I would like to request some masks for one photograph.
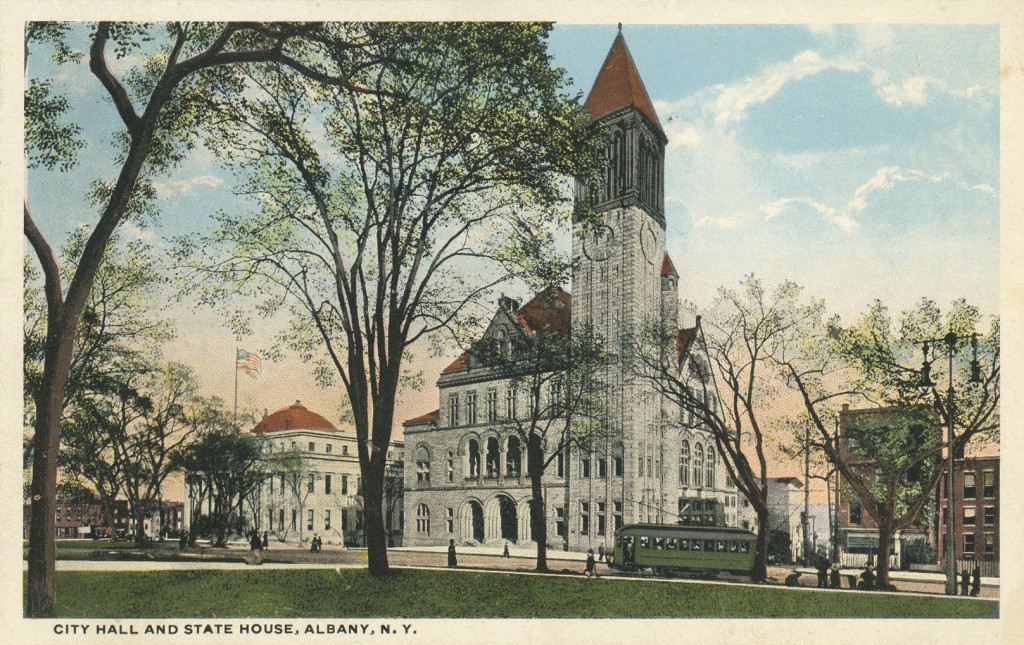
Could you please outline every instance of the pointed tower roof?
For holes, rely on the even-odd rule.
[[[663,260],[661,270],[661,276],[674,276],[678,278],[679,276],[669,255],[666,251],[663,256]]]
[[[630,105],[638,109],[660,132],[664,134],[652,103],[637,70],[621,31],[616,37],[587,97],[584,106],[588,111],[593,121],[620,108]]]

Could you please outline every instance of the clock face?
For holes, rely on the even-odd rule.
[[[649,264],[655,264],[659,258],[661,251],[655,231],[651,222],[647,222],[643,226],[640,233],[640,237],[641,247],[644,257]]]
[[[583,247],[583,252],[586,257],[593,261],[601,261],[605,260],[609,257],[611,248],[614,242],[614,232],[608,225],[600,224],[591,232],[584,236]]]

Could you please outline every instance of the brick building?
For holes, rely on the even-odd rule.
[[[996,456],[958,459],[954,461],[954,550],[958,568],[969,567],[972,561],[977,560],[981,565],[985,576],[998,577],[999,549],[999,475],[1000,458]],[[940,562],[945,563],[945,542],[946,478],[943,474],[937,493],[938,521],[935,527]]]
[[[115,500],[113,511],[113,524],[109,526],[105,524],[101,505],[94,503],[86,503],[57,500],[55,507],[56,539],[67,539],[101,537],[110,537],[120,534],[128,533],[131,524],[127,500]],[[25,503],[23,515],[23,537],[28,540],[30,521],[30,505]]]
[[[838,538],[840,559],[844,566],[862,566],[873,559],[878,545],[878,527],[871,516],[864,510],[856,494],[846,483],[844,478],[840,475],[839,515]],[[875,470],[874,463],[868,459],[859,460],[850,454],[858,439],[858,433],[861,429],[884,427],[897,421],[900,411],[895,408],[850,409],[845,404],[840,414],[840,455],[856,469]],[[927,506],[911,527],[895,533],[892,548],[892,568],[933,562],[934,542],[930,528],[929,509]],[[940,428],[922,428],[922,432],[941,432]]]

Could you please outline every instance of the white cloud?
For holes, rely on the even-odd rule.
[[[867,71],[871,73],[871,81],[879,97],[888,103],[898,107],[910,104],[921,105],[926,103],[930,91],[937,91],[961,98],[974,98],[983,95],[996,95],[996,91],[976,83],[964,88],[952,87],[950,83],[930,76],[913,76],[893,83],[889,72],[882,67],[857,59],[846,57],[824,57],[814,50],[805,50],[789,60],[768,67],[760,76],[748,78],[734,85],[716,85],[713,90],[718,96],[713,100],[714,124],[721,129],[733,122],[744,121],[748,108],[768,102],[788,83],[811,77],[826,71],[853,73]],[[683,106],[681,102],[661,104],[667,109]]]
[[[803,206],[811,209],[846,232],[850,232],[859,225],[845,213],[838,212],[835,208],[809,198],[782,198],[772,202],[760,205],[758,209],[763,216],[765,221],[769,221],[777,217],[791,206]]]
[[[694,225],[698,228],[711,227],[722,229],[735,229],[741,224],[743,220],[748,218],[747,214],[741,211],[737,211],[731,215],[722,217],[708,216],[704,216],[697,219]]]
[[[882,167],[853,191],[853,197],[842,206],[832,206],[807,197],[785,197],[762,204],[753,211],[737,211],[727,217],[701,217],[696,221],[696,226],[715,226],[719,228],[736,228],[746,221],[757,220],[768,222],[787,213],[809,210],[846,232],[854,232],[860,225],[854,216],[863,211],[870,205],[869,198],[874,193],[892,191],[898,184],[919,181],[937,183],[952,181],[962,190],[983,192],[993,196],[995,191],[987,182],[971,185],[963,181],[955,180],[949,172],[933,175],[917,170],[901,168],[897,166]]]
[[[715,124],[721,128],[731,122],[742,121],[745,117],[745,112],[750,106],[765,103],[779,92],[787,83],[805,78],[829,70],[855,72],[864,68],[863,63],[845,58],[824,59],[814,50],[807,50],[796,55],[792,60],[771,66],[758,78],[749,78],[739,84],[731,86],[720,85],[715,87],[719,92],[715,105]]]
[[[668,147],[672,149],[689,148],[695,146],[703,140],[704,136],[698,128],[693,124],[681,122],[674,117],[669,117],[662,126],[669,140]]]
[[[224,180],[219,177],[212,175],[199,175],[188,179],[163,181],[164,182],[153,182],[153,187],[157,194],[162,197],[170,197],[191,194],[196,187],[204,186],[209,187],[216,187],[223,184]]]
[[[120,229],[128,238],[146,241],[150,241],[154,240],[156,236],[154,232],[150,230],[146,230],[142,229],[130,221],[125,221],[120,225]]]

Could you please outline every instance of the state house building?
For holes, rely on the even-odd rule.
[[[589,199],[604,221],[599,230],[574,241],[573,295],[558,290],[522,304],[503,296],[484,337],[499,340],[539,331],[569,335],[574,322],[590,323],[613,352],[622,342],[622,330],[638,330],[658,319],[678,328],[679,276],[666,252],[664,196],[664,153],[667,139],[623,38],[619,32],[584,104],[593,122],[604,130],[606,163],[603,185],[593,193],[577,184],[576,199]],[[610,367],[605,389],[608,435],[585,450],[576,448],[546,469],[544,480],[548,542],[551,546],[574,550],[610,546],[615,529],[625,523],[650,522],[738,525],[737,495],[709,433],[694,426],[649,383],[630,378],[621,362]],[[530,544],[530,480],[525,472],[526,450],[508,420],[530,408],[525,396],[465,353],[442,371],[438,380],[439,410],[405,422],[405,545],[460,543]],[[679,332],[676,352],[681,364],[700,359],[703,345],[699,324]]]

